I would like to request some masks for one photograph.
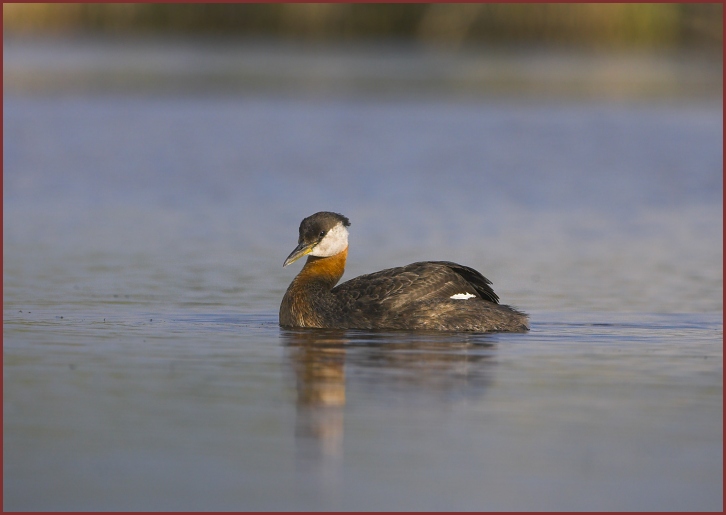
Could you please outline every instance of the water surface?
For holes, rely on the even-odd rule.
[[[463,97],[438,84],[417,95],[355,89],[296,95],[293,88],[171,88],[164,73],[140,88],[61,85],[7,89],[4,95],[3,257],[4,509],[17,510],[721,510],[723,490],[722,241],[722,105],[720,97],[692,95],[650,99],[519,97],[484,88]],[[317,210],[340,211],[352,220],[349,263],[345,278],[422,259],[452,260],[477,268],[491,280],[502,301],[531,313],[532,330],[525,334],[454,334],[348,331],[288,331],[277,327],[278,303],[299,265],[281,269],[282,262],[296,244],[298,221]],[[78,59],[78,49],[5,47],[6,71],[49,69],[43,55]],[[91,47],[90,73],[138,74],[105,47]],[[214,84],[214,74],[190,57],[191,72]],[[148,53],[172,64],[185,53],[164,54]],[[329,78],[337,60],[316,62]],[[296,62],[298,54],[284,54],[272,62]]]

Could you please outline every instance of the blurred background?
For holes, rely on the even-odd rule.
[[[46,270],[48,255],[70,253],[74,268],[92,258],[131,274],[89,275],[78,269],[90,292],[131,290],[155,304],[181,298],[192,304],[274,311],[291,274],[277,266],[295,240],[298,221],[317,210],[340,210],[354,222],[349,276],[422,258],[464,260],[488,274],[511,301],[529,307],[668,310],[720,308],[722,168],[722,4],[663,4],[4,4],[4,223],[6,294],[13,277],[33,277],[27,255],[37,256],[37,269]],[[690,291],[686,307],[666,291]]]
[[[4,32],[6,42],[50,37],[68,42],[94,38],[94,47],[109,39],[137,45],[144,41],[145,49],[115,49],[113,60],[87,49],[72,62],[57,62],[52,88],[123,88],[151,86],[166,78],[177,90],[224,88],[240,91],[332,92],[336,91],[375,92],[405,91],[408,95],[443,88],[449,94],[529,93],[571,97],[589,93],[617,97],[717,93],[722,42],[722,6],[718,4],[625,4],[244,4],[4,4]],[[18,70],[12,53],[5,69],[6,87],[14,89],[41,88],[44,82],[29,69]],[[176,43],[176,52],[144,60],[150,40]],[[194,51],[177,45],[193,42]]]
[[[123,35],[158,34],[196,35],[201,34],[274,37],[292,41],[334,43],[377,39],[400,40],[456,47],[472,44],[517,45],[581,45],[593,48],[667,48],[692,47],[718,53],[722,46],[722,7],[719,3],[609,4],[515,4],[305,4],[41,4],[9,4],[4,6],[4,30],[13,34],[71,34],[86,33]]]

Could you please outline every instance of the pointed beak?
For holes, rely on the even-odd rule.
[[[283,264],[283,268],[284,267],[294,262],[304,256],[311,253],[317,242],[311,243],[307,243],[303,242],[298,245],[291,253],[286,259]]]

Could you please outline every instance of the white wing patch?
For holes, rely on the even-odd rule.
[[[468,293],[463,293],[455,294],[450,297],[451,299],[460,300],[465,300],[474,297],[476,297],[476,295],[466,292]]]

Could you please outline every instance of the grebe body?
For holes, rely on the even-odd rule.
[[[283,267],[307,255],[306,264],[287,289],[280,307],[279,322],[282,327],[298,327],[360,329],[392,329],[489,332],[494,331],[525,331],[529,328],[527,315],[511,307],[499,304],[499,299],[490,286],[491,282],[474,269],[451,262],[441,261],[419,262],[360,276],[336,286],[344,272],[348,251],[348,219],[342,215],[330,212],[320,212],[304,219],[300,224],[298,245],[284,262]]]

